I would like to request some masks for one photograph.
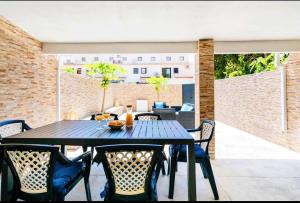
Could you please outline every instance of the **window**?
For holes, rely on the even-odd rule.
[[[171,56],[167,56],[166,59],[166,61],[171,61]]]
[[[139,68],[133,68],[133,74],[139,74]]]
[[[99,61],[99,57],[94,57],[94,61]]]
[[[179,72],[179,68],[174,68],[173,70],[174,74],[178,74]]]
[[[124,61],[127,61],[127,57],[122,57],[123,62]]]
[[[184,56],[180,56],[179,59],[180,61],[184,61]]]
[[[81,60],[83,62],[87,61],[86,60],[86,57],[82,57]]]
[[[147,68],[141,68],[141,74],[147,74]]]
[[[138,61],[142,61],[142,57],[138,57]]]
[[[150,60],[152,61],[156,61],[156,57],[151,57]]]
[[[113,57],[109,57],[109,61],[113,61]]]
[[[71,64],[71,60],[69,59],[67,59],[66,63],[69,64]]]
[[[162,68],[162,76],[166,78],[171,78],[171,68]]]

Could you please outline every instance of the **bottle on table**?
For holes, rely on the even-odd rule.
[[[127,105],[126,108],[126,127],[129,128],[133,126],[133,120],[132,109],[132,105]]]

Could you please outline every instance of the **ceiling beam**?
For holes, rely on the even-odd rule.
[[[111,43],[43,43],[43,53],[48,54],[119,54],[142,53],[197,53],[197,42],[190,41],[192,42],[146,42]],[[300,40],[268,40],[264,41],[215,41],[215,54],[249,53],[258,53],[281,52],[300,52]]]

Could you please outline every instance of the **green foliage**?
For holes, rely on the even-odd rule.
[[[257,73],[265,71],[271,71],[276,69],[275,60],[275,53],[270,53],[268,54],[233,54],[215,55],[215,79],[221,79],[234,77],[249,74]],[[280,58],[281,63],[285,63],[289,54],[283,53]]]
[[[90,76],[97,75],[95,74],[100,74],[102,75],[101,86],[103,89],[107,89],[113,80],[119,80],[117,74],[123,74],[127,73],[126,69],[116,64],[114,64],[99,62],[101,63],[87,64],[84,65],[88,70],[87,74]]]
[[[167,84],[167,78],[165,78],[162,76],[159,77],[153,76],[149,78],[148,77],[147,82],[152,85],[153,85],[157,94],[158,100],[160,100],[160,92],[162,87],[166,84]]]
[[[70,66],[66,66],[64,69],[65,72],[70,73],[76,73],[76,72],[75,68],[74,68]]]

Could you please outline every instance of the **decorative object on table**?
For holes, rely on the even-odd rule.
[[[12,193],[10,201],[15,201],[19,199],[27,201],[64,201],[65,196],[83,179],[86,191],[86,196],[88,201],[91,201],[91,194],[90,190],[89,179],[91,164],[91,154],[88,152],[72,160],[70,160],[59,152],[59,147],[40,145],[24,145],[6,144],[0,146],[0,150],[3,151],[5,161],[12,172],[12,179],[14,179],[14,185]]]
[[[167,86],[165,86],[167,83],[167,78],[165,78],[162,76],[159,77],[153,76],[149,78],[148,77],[147,81],[150,85],[154,86],[157,96],[157,101],[161,101],[160,98],[160,94],[161,90]]]
[[[211,166],[209,154],[209,145],[214,135],[215,126],[215,122],[210,120],[204,120],[201,124],[199,128],[195,129],[190,129],[186,131],[191,132],[200,132],[200,140],[195,140],[195,153],[196,163],[200,164],[205,179],[207,179],[208,177],[215,200],[219,200],[218,190],[217,189],[212,168]],[[168,173],[170,173],[169,198],[173,200],[174,191],[175,175],[178,162],[187,162],[187,145],[170,145],[169,150],[170,157],[168,161],[169,161],[169,166]]]
[[[100,127],[96,129],[100,130],[104,129],[108,127],[108,121],[109,121],[111,117],[110,114],[106,113],[102,113],[104,114],[97,115],[95,116],[95,120],[99,122],[100,123]],[[101,121],[105,121],[105,123],[103,126],[103,122]]]
[[[104,201],[158,201],[156,186],[158,180],[161,167],[160,163],[164,161],[165,157],[162,152],[162,146],[158,145],[112,145],[108,146],[96,147],[97,154],[95,157],[93,162],[103,165],[107,181],[102,192],[100,194]]]
[[[126,126],[127,128],[131,128],[133,125],[133,120],[132,109],[132,105],[127,105],[126,108],[126,112],[127,110],[126,115]]]
[[[98,63],[88,64],[83,65],[87,68],[88,68],[87,73],[87,75],[91,76],[96,75],[101,75],[102,77],[100,84],[101,84],[101,88],[103,89],[103,94],[101,108],[101,112],[104,112],[104,110],[106,95],[107,90],[113,80],[119,80],[118,74],[123,74],[127,73],[127,70],[120,66],[116,64],[105,63],[101,62],[96,62]],[[66,72],[75,74],[74,73],[73,70],[75,69],[71,67],[67,68],[69,69],[65,69]]]
[[[118,117],[118,115],[113,113],[105,112],[111,115],[110,116],[109,120],[119,120]],[[91,119],[89,120],[96,120],[95,117],[99,115],[103,115],[103,113],[96,113],[91,115]]]
[[[114,121],[109,121],[108,126],[109,126],[111,130],[118,130],[122,129],[122,128],[124,125],[124,121],[116,120],[112,120]]]

